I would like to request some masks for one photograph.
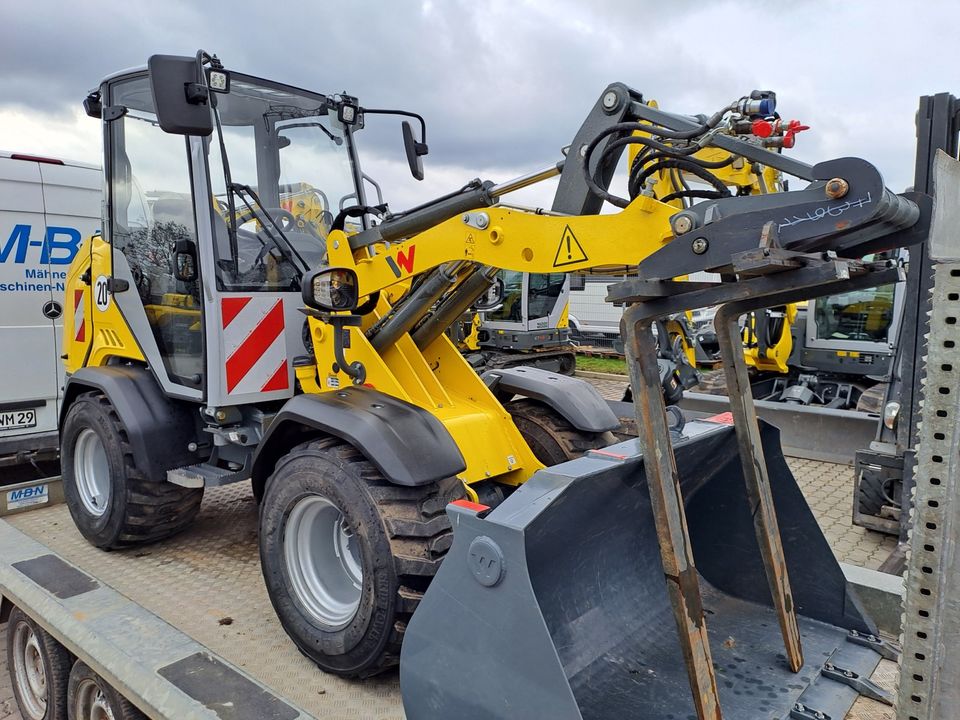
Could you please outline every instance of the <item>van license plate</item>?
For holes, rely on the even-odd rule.
[[[36,413],[36,409],[30,409],[7,412],[0,412],[0,430],[17,429],[35,427],[37,424]]]

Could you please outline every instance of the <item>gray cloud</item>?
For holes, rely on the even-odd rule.
[[[192,54],[199,46],[220,55],[228,67],[325,92],[350,91],[366,105],[412,108],[427,116],[431,151],[427,170],[462,169],[466,179],[485,167],[518,173],[556,159],[605,85],[620,79],[679,112],[708,112],[755,87],[777,89],[783,113],[813,125],[794,152],[808,162],[853,153],[877,163],[895,189],[912,182],[913,116],[919,94],[942,90],[960,92],[949,54],[960,13],[950,1],[922,3],[914,13],[896,1],[776,3],[748,1],[646,3],[626,0],[527,0],[453,0],[283,4],[238,2],[200,7],[188,2],[142,2],[106,0],[96,3],[66,3],[43,0],[4,7],[5,42],[0,47],[0,110],[18,108],[54,117],[70,114],[100,77],[123,67],[142,65],[151,52]],[[383,158],[401,160],[398,126],[373,120],[363,136],[362,147]]]

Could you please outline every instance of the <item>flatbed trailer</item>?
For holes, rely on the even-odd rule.
[[[49,504],[0,520],[0,591],[4,598],[4,619],[14,603],[151,718],[288,719],[316,717],[326,720],[398,720],[404,717],[397,672],[362,681],[348,681],[321,672],[296,650],[281,628],[270,605],[259,568],[257,537],[257,508],[249,485],[210,488],[196,523],[183,534],[151,546],[106,553],[91,546],[78,533],[64,504]],[[892,720],[894,708],[860,697],[847,720]],[[884,660],[873,677],[888,690],[894,690],[896,664]],[[14,703],[0,696],[0,718],[19,719],[17,711],[5,716],[1,709]],[[829,472],[834,465],[817,463],[816,472]]]

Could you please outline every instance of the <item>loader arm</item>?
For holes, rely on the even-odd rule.
[[[465,212],[397,242],[381,242],[390,223],[348,237],[338,230],[330,233],[330,267],[351,268],[356,273],[360,295],[369,295],[449,262],[463,261],[526,272],[599,272],[639,270],[645,279],[668,279],[698,271],[722,271],[728,267],[731,254],[756,248],[769,224],[767,244],[801,252],[829,250],[850,258],[864,255],[859,250],[889,246],[889,234],[916,224],[922,197],[896,195],[884,188],[879,172],[869,163],[852,157],[819,163],[812,171],[818,180],[803,190],[754,196],[735,197],[699,204],[684,212],[648,196],[638,196],[621,213],[606,215],[550,216],[502,205]],[[673,227],[678,218],[689,219],[691,227],[682,234]],[[843,181],[844,195],[830,197],[835,181]]]
[[[456,191],[352,235],[335,228],[327,236],[328,264],[305,275],[303,284],[316,364],[297,371],[302,388],[312,393],[363,382],[436,414],[464,450],[467,484],[492,478],[511,485],[522,483],[541,466],[500,419],[503,408],[478,381],[443,333],[485,290],[497,269],[534,273],[566,272],[635,273],[644,280],[669,281],[698,271],[731,272],[731,258],[764,247],[800,252],[830,251],[856,258],[885,243],[911,243],[913,238],[889,239],[892,234],[915,225],[921,211],[913,200],[887,191],[878,170],[862,159],[842,158],[810,166],[719,129],[730,126],[726,110],[705,121],[666,113],[642,101],[638,93],[616,83],[607,89],[573,141],[574,151],[562,162],[499,185],[477,180]],[[650,123],[657,123],[657,133],[675,137],[677,151],[694,150],[711,164],[736,156],[745,167],[724,166],[716,185],[768,191],[737,197],[728,192],[695,193],[696,204],[669,196],[680,182],[672,165],[703,171],[686,160],[671,160],[663,187],[653,194],[634,187],[629,201],[610,195],[611,165],[631,143],[648,141]],[[317,312],[313,296],[318,276],[352,276],[362,317],[337,330],[344,313]],[[561,175],[553,212],[532,210],[501,203],[503,195],[556,175]],[[802,190],[782,192],[781,173],[812,181]],[[599,215],[598,196],[623,207],[618,213]],[[605,101],[612,92],[622,99],[619,112],[607,113]],[[630,176],[639,182],[650,168],[635,162]],[[492,429],[503,437],[495,444],[476,440]],[[909,229],[919,241],[924,229]],[[594,200],[578,199],[582,191]]]

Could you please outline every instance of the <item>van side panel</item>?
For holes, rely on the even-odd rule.
[[[44,306],[54,299],[54,290],[49,277],[49,258],[44,246],[46,230],[41,176],[38,163],[4,158],[0,160],[0,349],[0,438],[8,439],[55,430],[57,419],[57,355],[52,323],[43,313]],[[22,423],[26,412],[35,412],[35,423],[29,427],[14,427]]]
[[[101,228],[102,196],[102,172],[98,169],[66,165],[40,165],[43,187],[48,241],[51,245],[51,271],[56,277],[55,300],[63,305],[66,313],[65,283],[67,271],[82,242]],[[58,404],[64,385],[64,363],[60,360],[63,353],[63,328],[64,314],[52,320],[54,327],[56,381]]]
[[[57,430],[58,399],[63,383],[60,340],[66,273],[83,236],[99,228],[101,172],[94,168],[42,163],[0,156],[0,349],[0,455],[15,451],[30,451],[30,437],[53,433]]]

